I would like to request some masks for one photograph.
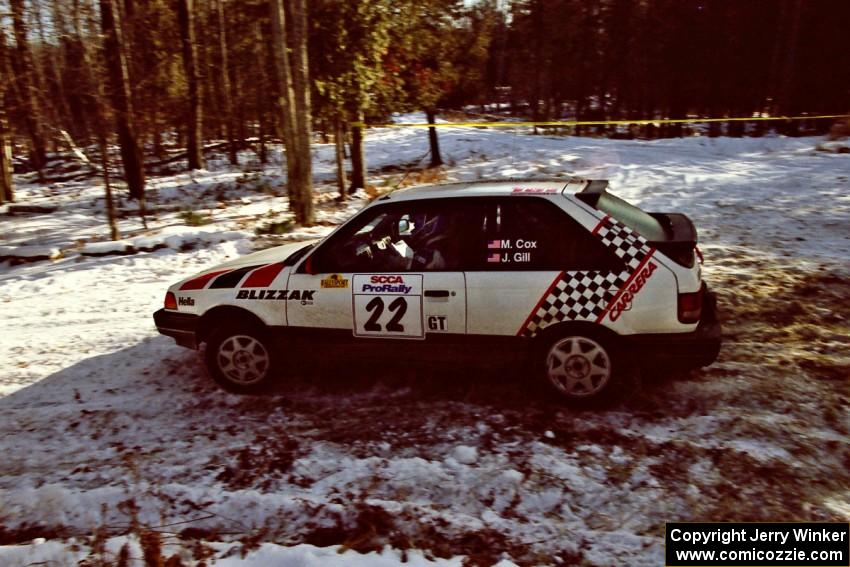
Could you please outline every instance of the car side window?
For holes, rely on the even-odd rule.
[[[495,200],[488,209],[484,241],[479,243],[479,269],[490,270],[516,270],[619,271],[623,269],[622,263],[613,252],[563,210],[545,199],[530,197],[513,197],[506,200]]]
[[[448,199],[437,203],[402,202],[375,208],[361,219],[334,236],[317,250],[311,268],[314,273],[345,272],[383,272],[463,270],[470,262],[471,249],[465,233],[475,228],[480,232],[484,217],[483,208],[455,199]]]

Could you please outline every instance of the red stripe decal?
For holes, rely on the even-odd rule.
[[[517,332],[517,336],[521,336],[524,331],[536,312],[554,288],[559,280],[564,276],[565,272],[561,271],[553,280],[539,300]]]
[[[233,271],[229,269],[227,270],[222,270],[206,274],[185,282],[180,288],[180,290],[192,290],[203,289],[210,280],[219,275]]]
[[[604,319],[611,309],[616,303],[623,293],[634,279],[642,270],[654,253],[655,249],[651,248],[639,265],[633,272],[611,301],[607,304],[601,315],[597,318],[596,323],[600,323]]]
[[[609,218],[610,218],[610,215],[605,215],[592,231],[592,234],[597,234],[600,229],[607,223]]]
[[[243,288],[258,288],[271,286],[271,284],[284,267],[284,265],[281,261],[280,263],[271,264],[258,268],[252,272],[250,274],[246,281],[240,286]]]

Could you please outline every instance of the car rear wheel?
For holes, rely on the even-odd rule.
[[[600,333],[592,333],[584,330],[568,331],[549,340],[544,350],[543,371],[547,382],[566,402],[580,406],[594,406],[615,401],[625,393],[635,377],[635,369],[621,349],[617,348],[616,342]]]
[[[267,391],[275,376],[277,368],[275,352],[265,330],[251,324],[217,328],[209,337],[205,357],[208,370],[212,378],[224,389],[234,393],[247,394],[255,394]]]

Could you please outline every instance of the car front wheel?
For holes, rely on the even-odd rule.
[[[266,392],[274,378],[277,367],[275,354],[267,334],[264,330],[250,325],[217,328],[209,337],[206,353],[206,365],[211,376],[221,387],[230,392],[244,394],[256,394]]]

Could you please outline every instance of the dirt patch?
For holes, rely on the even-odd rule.
[[[64,527],[37,525],[31,525],[26,522],[12,529],[0,523],[0,545],[15,545],[31,541],[38,538],[50,539],[68,537],[68,532]]]
[[[318,546],[339,545],[362,553],[379,552],[387,545],[404,550],[418,549],[427,550],[429,558],[450,558],[457,555],[466,555],[463,565],[471,567],[488,567],[498,562],[504,554],[514,557],[528,557],[530,553],[529,546],[511,540],[504,534],[492,529],[469,530],[458,533],[446,533],[447,525],[420,524],[412,531],[381,507],[360,503],[355,505],[356,513],[353,519],[346,521],[338,520],[334,526],[315,528],[304,536],[303,541]],[[582,558],[580,554],[573,554],[571,564],[578,564]],[[538,564],[530,559],[517,564],[526,565]]]
[[[301,452],[299,442],[278,428],[273,434],[257,433],[244,446],[232,449],[224,459],[224,468],[216,475],[216,479],[231,489],[253,488],[268,489],[290,471],[295,460]],[[215,466],[223,461],[216,456],[209,466]]]

